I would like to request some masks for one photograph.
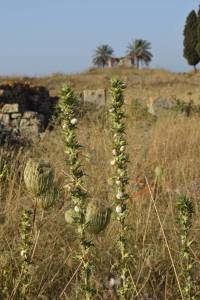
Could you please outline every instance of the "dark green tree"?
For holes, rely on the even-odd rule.
[[[98,66],[99,67],[103,67],[103,68],[108,65],[108,61],[111,56],[112,56],[114,51],[109,45],[105,44],[98,46],[95,51],[93,58],[93,64]]]
[[[197,16],[197,40],[196,51],[199,57],[200,57],[200,5],[199,8]]]
[[[186,59],[189,65],[192,65],[196,72],[196,66],[199,62],[200,61],[200,57],[197,52],[196,49],[198,41],[197,37],[197,33],[198,21],[196,12],[193,9],[188,16],[186,20],[186,22],[183,34],[184,34],[184,56]]]

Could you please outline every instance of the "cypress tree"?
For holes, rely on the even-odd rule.
[[[195,11],[193,9],[188,16],[186,20],[186,22],[183,34],[184,34],[184,56],[186,59],[189,65],[195,66],[194,67],[195,71],[196,70],[196,66],[199,62],[200,61],[200,57],[197,52],[196,50],[197,42],[198,44],[197,33],[197,28],[198,24],[197,15]]]
[[[199,8],[197,16],[197,39],[196,52],[197,52],[200,58],[200,6],[199,4]]]

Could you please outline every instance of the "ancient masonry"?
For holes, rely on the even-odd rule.
[[[105,105],[106,103],[107,97],[106,90],[104,89],[99,89],[95,90],[84,90],[83,93],[83,100],[84,104],[90,103],[96,106],[96,107],[100,107]]]
[[[4,83],[0,85],[0,145],[3,140],[9,136],[16,137],[27,138],[32,140],[40,136],[40,135],[45,129],[51,116],[55,102],[55,98],[51,98],[48,91],[44,87],[38,86],[32,86],[30,83],[14,82],[12,83]]]

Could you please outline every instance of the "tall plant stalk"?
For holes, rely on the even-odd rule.
[[[193,256],[191,252],[191,246],[193,242],[193,241],[190,236],[192,225],[193,206],[192,201],[189,197],[185,196],[179,196],[177,200],[178,216],[178,222],[180,226],[181,248],[182,270],[182,275],[184,283],[184,286],[182,291],[183,293],[184,299],[188,300],[192,300],[197,299],[196,296],[197,295],[195,281],[194,283],[192,272],[193,274],[194,261]]]
[[[124,82],[116,79],[112,81],[111,86],[111,90],[112,102],[109,111],[111,115],[112,128],[113,142],[113,150],[112,148],[113,159],[111,162],[113,169],[114,176],[113,177],[113,184],[115,196],[114,197],[114,203],[116,214],[116,219],[120,225],[120,229],[118,241],[121,256],[120,260],[117,265],[117,270],[120,274],[121,284],[118,289],[118,293],[121,299],[127,299],[130,288],[130,278],[128,266],[128,262],[130,257],[127,247],[127,232],[128,228],[126,220],[128,214],[128,210],[127,206],[129,197],[126,190],[128,183],[128,170],[127,172],[128,155],[126,152],[127,141],[126,138],[126,128],[124,120],[125,116],[123,105],[124,105],[124,101],[123,92],[125,88]]]
[[[33,215],[32,210],[28,209],[27,209],[23,211],[20,224],[20,228],[21,246],[20,250],[21,260],[21,266],[20,287],[20,298],[21,300],[25,300],[28,298],[29,294],[30,287],[32,275],[31,277],[31,269],[32,265],[31,260],[32,240],[32,221]]]
[[[69,166],[70,170],[69,178],[66,178],[66,187],[69,193],[69,197],[73,206],[74,213],[73,216],[74,223],[76,224],[77,230],[79,236],[80,244],[80,251],[77,257],[82,265],[82,283],[81,287],[85,294],[85,299],[90,300],[95,292],[91,285],[91,281],[92,265],[89,259],[89,255],[90,249],[93,245],[92,241],[87,239],[86,234],[86,220],[87,196],[87,192],[83,186],[84,182],[83,183],[84,172],[81,166],[80,153],[81,146],[77,139],[76,133],[78,121],[77,118],[77,112],[78,100],[72,88],[68,86],[64,86],[61,91],[60,100],[60,107],[61,111],[62,125],[64,137],[65,147],[65,151],[67,158],[67,162]]]

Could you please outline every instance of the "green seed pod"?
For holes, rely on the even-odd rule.
[[[89,233],[97,234],[104,230],[107,226],[109,224],[111,212],[111,209],[109,208],[104,207],[95,205],[96,204],[90,204],[88,205],[86,213],[86,222],[87,226],[86,228]]]
[[[26,165],[24,172],[24,181],[27,189],[34,194],[35,197],[39,196],[45,192],[52,187],[53,181],[54,176],[53,171],[49,163],[45,161],[39,161],[31,159],[29,159]]]
[[[68,209],[65,213],[65,220],[68,224],[73,225],[71,224],[75,223],[76,211],[75,213],[74,209]]]
[[[52,187],[42,194],[37,198],[39,205],[45,210],[51,208],[54,204],[55,202],[58,198],[59,192],[58,194],[58,189],[56,187],[52,186]]]

